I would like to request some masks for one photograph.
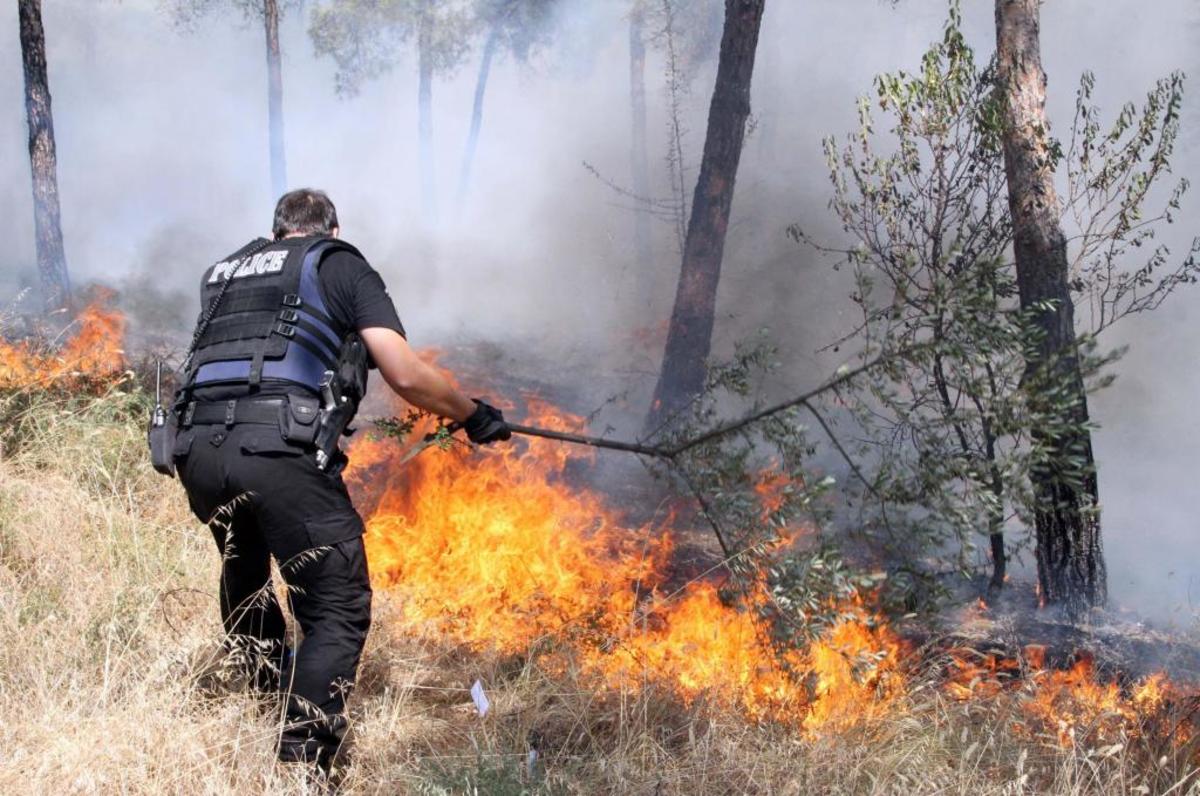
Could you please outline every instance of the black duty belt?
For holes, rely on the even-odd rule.
[[[190,402],[185,408],[181,423],[185,428],[192,425],[223,425],[231,427],[240,424],[259,424],[278,425],[280,421],[280,413],[285,399],[237,399],[220,402]]]

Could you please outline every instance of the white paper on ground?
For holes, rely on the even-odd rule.
[[[486,716],[490,708],[490,702],[484,691],[482,681],[477,679],[471,688],[470,693],[481,717]]]

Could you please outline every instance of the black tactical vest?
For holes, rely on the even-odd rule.
[[[343,250],[359,254],[353,246],[329,237],[307,237],[282,239],[264,246],[264,239],[257,239],[206,271],[201,288],[201,307],[210,308],[226,282],[230,281],[205,332],[198,341],[187,382],[189,387],[248,384],[252,390],[266,380],[284,382],[317,391],[326,371],[338,372],[338,358],[345,342],[328,313],[319,285],[318,270],[322,258],[332,251]]]

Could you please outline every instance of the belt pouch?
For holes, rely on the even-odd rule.
[[[280,428],[282,438],[289,442],[302,445],[309,445],[314,442],[318,428],[318,420],[320,404],[317,398],[305,396],[288,396],[281,407]]]

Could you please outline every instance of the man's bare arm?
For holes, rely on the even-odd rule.
[[[437,370],[420,359],[401,335],[392,329],[380,327],[362,329],[360,333],[380,373],[391,388],[410,404],[439,416],[462,422],[476,412],[476,403],[452,386]]]

